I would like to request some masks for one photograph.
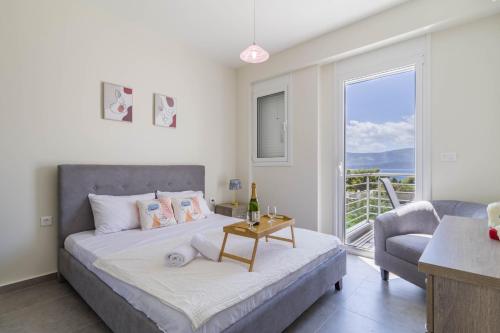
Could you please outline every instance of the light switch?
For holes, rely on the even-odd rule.
[[[43,226],[51,226],[53,224],[53,220],[52,216],[42,216],[40,219],[40,225]]]
[[[443,152],[445,153],[440,153],[440,161],[443,162],[456,162],[457,160],[457,154],[454,152]]]

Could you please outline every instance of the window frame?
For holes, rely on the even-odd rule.
[[[254,166],[292,166],[292,147],[291,114],[289,99],[290,97],[290,76],[288,75],[268,80],[259,82],[252,84],[252,162]],[[284,93],[284,121],[285,125],[284,128],[285,132],[284,139],[285,139],[284,156],[282,157],[264,158],[258,157],[257,153],[258,145],[257,110],[258,104],[256,99],[282,92]]]

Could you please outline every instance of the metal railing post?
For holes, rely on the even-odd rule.
[[[367,196],[367,204],[366,217],[366,221],[369,221],[370,213],[370,181],[369,176],[370,178],[369,174],[366,178],[366,182]]]
[[[377,205],[373,213],[381,214],[385,211],[391,209],[388,198],[383,196],[382,191],[386,192],[383,185],[380,181],[381,177],[414,177],[414,174],[402,173],[380,173],[346,174],[346,180],[354,178],[356,184],[347,185],[344,194],[346,198],[345,202],[344,213],[346,232],[346,238],[350,235],[357,238],[351,240],[350,245],[359,248],[363,248],[364,244],[372,240],[366,237],[367,232],[365,226],[362,222],[369,222],[371,214],[371,190],[370,176],[375,179],[377,189],[376,197],[373,198]],[[414,196],[416,186],[415,183],[402,184],[396,180],[398,192],[396,191],[397,195],[404,195],[405,200],[401,200],[403,204],[412,200]],[[348,197],[349,188],[359,194],[353,195],[350,203]],[[366,197],[362,198],[363,191],[360,189],[365,184]],[[358,179],[364,178],[367,184],[357,183]],[[352,223],[351,230],[347,230],[347,223]],[[361,214],[358,215],[358,212],[363,212],[365,208],[366,217]],[[347,217],[351,212],[353,217],[349,221]],[[361,204],[366,201],[366,208]],[[359,241],[363,243],[355,243]]]
[[[377,209],[377,215],[380,215],[381,213],[381,191],[380,176],[378,176],[377,179],[378,198]]]
[[[371,177],[375,178],[376,189],[377,193],[376,194],[374,207],[378,208],[372,214],[382,214],[387,209],[392,208],[384,204],[390,200],[383,196],[382,192],[385,192],[383,185],[380,181],[381,177],[397,177],[401,176],[410,177],[414,177],[414,174],[382,173],[364,173],[362,174],[356,174],[346,175],[346,179],[355,178],[364,178],[366,183],[364,185],[362,182],[358,184],[346,185],[345,197],[346,201],[345,214],[345,219],[350,212],[362,211],[365,207],[365,217],[364,221],[370,220],[371,214],[371,198],[372,200],[371,191],[372,188],[371,183]],[[415,184],[406,184],[407,186],[412,187],[412,188],[406,190],[402,190],[397,186],[395,186],[397,195],[406,195],[404,200],[400,200],[404,203],[412,200],[415,192]],[[353,202],[349,203],[348,188],[352,188],[361,195],[353,197],[357,198]],[[366,207],[360,206],[361,202],[365,202]],[[365,190],[361,191],[361,186],[365,185]],[[362,199],[362,194],[366,192],[366,197]],[[346,218],[346,224],[348,221]]]

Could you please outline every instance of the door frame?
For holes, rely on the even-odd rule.
[[[334,127],[336,131],[333,153],[336,159],[333,170],[334,190],[334,230],[337,230],[337,235],[345,244],[345,223],[344,219],[345,209],[345,138],[344,83],[359,78],[372,76],[411,66],[415,66],[416,78],[415,131],[416,165],[416,185],[415,200],[431,200],[431,138],[430,105],[430,36],[424,36],[339,61],[334,64],[333,80],[334,84]]]

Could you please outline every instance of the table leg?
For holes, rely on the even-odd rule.
[[[296,247],[295,242],[294,230],[293,226],[290,226],[291,230],[292,241],[293,247],[294,248]]]
[[[265,236],[265,241],[268,242],[268,236]]]
[[[224,251],[228,235],[228,233],[225,233],[225,234],[222,245],[219,256],[218,261],[221,262],[222,260],[222,255]]]
[[[255,239],[255,241],[252,256],[249,269],[249,272],[252,272],[253,266],[255,259],[259,238]]]

